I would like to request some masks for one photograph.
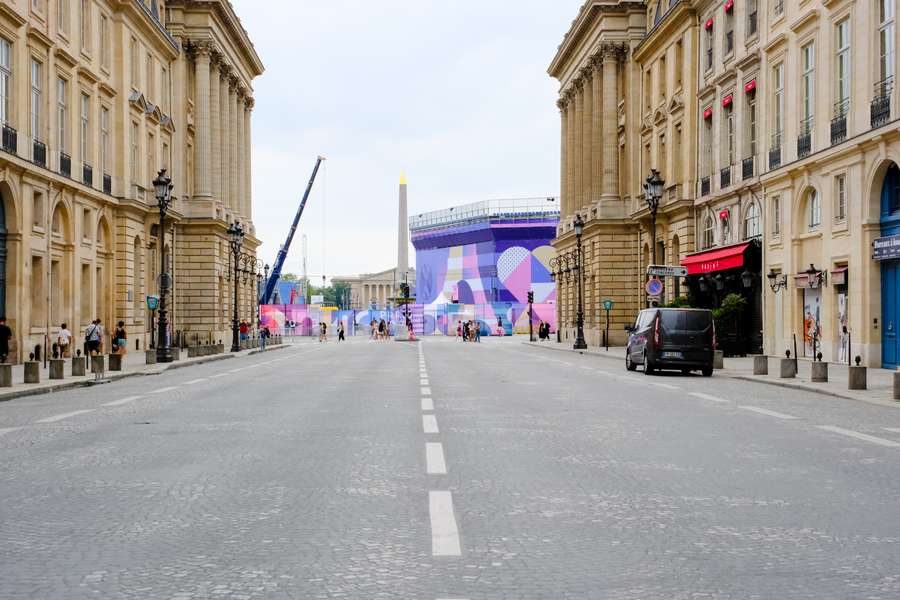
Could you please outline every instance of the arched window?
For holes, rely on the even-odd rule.
[[[760,211],[756,202],[750,202],[746,208],[744,219],[744,239],[751,239],[760,237],[761,233],[760,218]]]
[[[702,249],[706,249],[712,247],[714,244],[714,239],[715,231],[714,222],[712,216],[707,215],[704,220],[702,236]]]
[[[821,202],[817,192],[814,188],[808,193],[807,200],[808,229],[811,230],[818,229],[821,224]]]

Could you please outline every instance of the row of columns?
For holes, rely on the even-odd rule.
[[[561,215],[565,217],[602,200],[613,200],[619,197],[618,134],[619,67],[627,55],[627,45],[620,42],[604,42],[580,70],[569,88],[565,90],[557,104],[561,113]]]
[[[189,44],[195,63],[196,138],[195,197],[213,201],[222,217],[229,215],[234,220],[249,222],[252,218],[250,205],[251,173],[250,121],[254,101],[247,88],[242,84],[233,67],[227,63],[222,53],[209,40]]]
[[[388,299],[394,296],[393,287],[391,284],[363,284],[363,299],[362,304],[364,308],[369,306],[374,299],[378,306],[386,306]]]

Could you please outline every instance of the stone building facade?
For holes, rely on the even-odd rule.
[[[262,72],[262,65],[228,1],[156,0],[11,0],[0,3],[0,193],[3,211],[0,232],[1,309],[15,332],[13,359],[19,360],[54,336],[64,321],[77,335],[96,317],[109,326],[122,319],[127,324],[130,350],[147,348],[152,334],[151,314],[146,307],[146,295],[156,293],[160,266],[159,217],[151,184],[159,169],[167,168],[176,187],[167,225],[165,256],[174,280],[173,329],[221,338],[227,328],[227,225],[233,218],[249,225],[248,249],[251,253],[259,243],[252,237],[249,146],[252,79]],[[249,319],[254,293],[250,287],[242,292]]]
[[[392,306],[397,306],[397,300],[402,297],[400,286],[405,281],[410,287],[411,293],[415,293],[416,277],[416,272],[414,268],[408,268],[405,273],[398,268],[393,268],[382,272],[362,274],[355,276],[332,278],[332,283],[341,283],[350,286],[350,297],[349,308],[355,310],[365,310],[374,307],[382,309]]]

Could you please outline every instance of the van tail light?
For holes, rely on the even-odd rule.
[[[655,322],[654,335],[654,343],[656,347],[660,346],[661,339],[660,328],[660,320],[658,317]]]
[[[712,349],[715,351],[717,348],[716,331],[714,321],[711,328],[712,334],[712,339],[711,341],[712,345]]]

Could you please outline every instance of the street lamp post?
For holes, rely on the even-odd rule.
[[[657,214],[662,194],[664,183],[656,169],[651,169],[651,173],[647,178],[644,185],[645,200],[647,204],[651,219],[651,248],[652,262],[655,266],[657,262],[656,227]]]
[[[583,327],[584,323],[584,265],[582,245],[582,238],[584,223],[580,214],[577,214],[574,223],[574,228],[576,239],[576,247],[575,268],[578,278],[576,282],[577,290],[577,300],[578,304],[577,308],[576,325],[576,339],[573,347],[577,350],[587,349],[587,345],[585,340]]]
[[[165,169],[161,169],[153,183],[155,195],[158,205],[160,222],[159,227],[160,264],[158,316],[157,323],[158,328],[156,354],[158,363],[172,363],[174,358],[168,333],[167,302],[167,297],[170,291],[170,276],[167,270],[167,260],[165,240],[166,224],[165,226],[166,215],[172,199],[171,193],[174,186]]]
[[[230,246],[232,254],[233,270],[233,304],[232,327],[232,341],[231,352],[240,352],[238,312],[238,276],[239,270],[238,263],[240,256],[244,235],[244,231],[241,225],[236,222],[229,225],[227,232],[230,237]]]

